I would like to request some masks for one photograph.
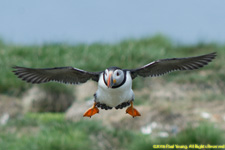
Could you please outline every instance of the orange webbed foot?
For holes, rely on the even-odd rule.
[[[131,102],[131,106],[127,108],[126,113],[130,114],[133,118],[138,116],[142,116],[141,115],[133,106],[133,102],[131,100],[130,104]]]
[[[90,118],[97,113],[99,113],[99,110],[96,106],[96,101],[93,106],[84,113],[83,117],[90,117]]]

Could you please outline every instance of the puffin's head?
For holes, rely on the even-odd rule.
[[[103,76],[104,81],[108,88],[111,88],[116,87],[120,85],[121,85],[124,80],[125,76],[125,74],[123,70],[117,67],[111,67],[109,68],[108,68],[104,71]]]

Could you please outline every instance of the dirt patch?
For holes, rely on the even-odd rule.
[[[10,120],[8,119],[20,117],[23,113],[23,109],[22,105],[18,99],[14,97],[10,97],[5,95],[0,95],[0,125],[4,125]]]
[[[136,99],[135,101],[142,100],[144,104],[136,105],[134,106],[138,109],[142,116],[134,118],[124,113],[126,109],[118,110],[113,109],[111,110],[101,110],[100,108],[100,113],[96,115],[91,118],[82,118],[83,114],[93,103],[93,101],[83,101],[75,102],[71,108],[67,111],[66,115],[67,119],[76,121],[83,120],[96,120],[100,121],[105,125],[109,127],[116,128],[132,129],[136,130],[140,130],[144,127],[151,125],[153,123],[158,124],[155,128],[169,133],[178,132],[186,127],[188,123],[197,124],[201,121],[207,120],[213,122],[223,125],[225,121],[225,105],[224,100],[218,100],[217,97],[219,95],[224,96],[220,88],[216,85],[204,85],[186,84],[166,83],[162,81],[152,80],[148,87],[139,90],[134,91]],[[82,93],[82,96],[80,96],[80,100],[84,99],[88,97],[93,94],[96,87],[91,89],[91,93],[87,92]],[[87,83],[80,88],[80,90],[84,90],[91,87],[86,87],[91,83]],[[211,98],[211,96],[216,94],[215,100]]]

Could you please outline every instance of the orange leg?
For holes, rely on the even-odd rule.
[[[96,106],[96,104],[98,103],[94,102],[94,105],[84,113],[83,117],[90,117],[91,119],[91,116],[96,115],[94,114],[99,113],[99,110]]]
[[[133,106],[133,101],[130,102],[131,106],[127,108],[126,113],[131,114],[129,115],[133,116],[133,118],[137,116],[141,116],[141,115]]]

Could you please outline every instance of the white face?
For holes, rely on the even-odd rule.
[[[122,70],[118,69],[114,70],[114,71],[106,69],[105,72],[105,82],[106,82],[108,87],[116,86],[120,85],[123,81],[125,77],[124,74],[124,73]]]

